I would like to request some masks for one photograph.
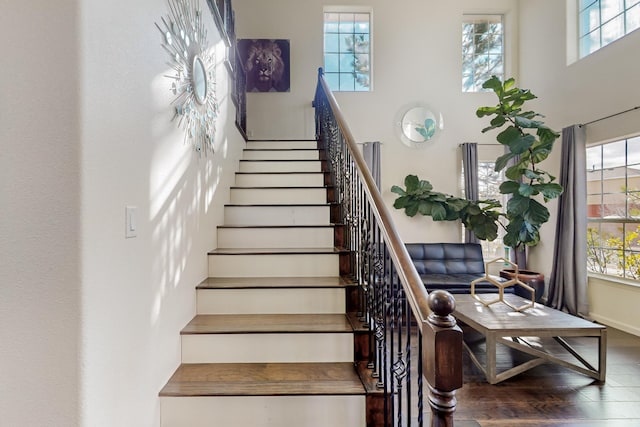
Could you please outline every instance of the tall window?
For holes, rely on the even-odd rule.
[[[495,162],[478,160],[478,200],[484,200],[493,199],[497,200],[505,207],[507,200],[505,195],[500,193],[499,187],[504,180],[504,170],[497,172],[495,170]],[[480,243],[482,247],[484,259],[488,261],[501,257],[506,257],[505,248],[502,242],[502,238],[505,233],[503,227],[498,227],[498,238],[493,241],[480,240]],[[461,184],[462,192],[464,195],[464,170],[462,170],[461,179]],[[462,226],[462,235],[464,235],[464,226]]]
[[[588,271],[640,280],[640,135],[636,137],[603,144],[587,148],[587,204],[588,226],[587,233],[588,255]]]
[[[579,48],[580,58],[584,57],[631,32],[640,27],[640,0],[578,0],[579,42]]]
[[[478,164],[478,170],[479,200],[494,199],[500,201],[506,207],[506,199],[505,195],[500,193],[499,187],[504,180],[504,171],[495,172],[495,162],[484,162],[480,161]],[[493,241],[481,241],[484,259],[488,261],[496,258],[506,256],[504,246],[502,242],[502,238],[504,234],[504,228],[498,227],[498,238]]]
[[[494,74],[504,81],[504,28],[502,15],[464,15],[462,27],[462,88],[464,92],[474,92],[483,91],[482,84]]]
[[[324,12],[324,70],[326,80],[332,90],[337,91],[371,91],[371,12],[355,12]]]

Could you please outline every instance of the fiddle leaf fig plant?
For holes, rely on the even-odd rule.
[[[502,207],[497,200],[485,200],[473,201],[433,191],[433,187],[429,181],[421,180],[415,175],[408,175],[404,180],[405,189],[395,185],[391,188],[392,192],[399,195],[394,204],[395,209],[405,209],[406,215],[412,217],[419,213],[422,215],[431,216],[434,221],[446,221],[461,220],[465,227],[472,229],[478,238],[484,240],[494,240],[498,234],[498,219],[502,215],[496,208]]]
[[[505,216],[508,222],[503,240],[504,244],[519,249],[522,245],[533,246],[539,242],[540,237],[539,232],[541,225],[547,222],[550,216],[547,208],[535,198],[540,195],[544,202],[557,198],[563,191],[562,186],[556,183],[553,175],[539,168],[539,163],[548,157],[559,134],[543,123],[541,114],[523,108],[526,101],[538,98],[529,90],[516,87],[514,78],[509,78],[504,83],[494,76],[483,84],[483,88],[492,90],[498,98],[498,104],[494,106],[480,107],[475,114],[480,118],[491,117],[490,125],[482,130],[483,133],[495,129],[502,129],[496,138],[498,142],[506,147],[505,153],[496,160],[495,171],[505,170],[505,176],[509,179],[500,185],[500,193],[511,195],[506,208]]]
[[[406,214],[412,217],[419,213],[431,217],[435,221],[446,221],[459,220],[481,240],[495,240],[499,225],[505,229],[504,244],[517,249],[536,245],[540,239],[539,231],[541,226],[549,220],[549,211],[539,199],[545,202],[558,197],[563,191],[562,186],[556,183],[553,175],[539,168],[539,163],[548,157],[559,134],[544,124],[541,114],[524,109],[524,103],[537,97],[528,90],[516,87],[513,77],[503,82],[494,76],[483,84],[483,88],[492,90],[498,98],[498,105],[478,108],[476,114],[479,118],[491,117],[490,124],[482,133],[503,128],[495,139],[505,147],[505,154],[496,159],[495,172],[505,170],[506,180],[499,187],[500,193],[510,195],[505,211],[497,200],[483,200],[473,201],[433,191],[433,187],[428,181],[420,180],[416,175],[408,175],[405,179],[405,189],[394,185],[390,191],[399,195],[394,204],[395,209],[404,209]]]

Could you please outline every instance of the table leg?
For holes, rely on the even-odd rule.
[[[487,332],[486,337],[486,373],[487,381],[491,384],[497,384],[496,375],[496,337],[495,333],[491,332]]]
[[[607,342],[607,329],[601,330],[601,334],[598,339],[599,343],[599,360],[598,364],[599,380],[604,382],[606,378],[606,364]]]

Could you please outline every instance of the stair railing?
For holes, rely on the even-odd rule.
[[[350,255],[350,269],[353,280],[358,284],[358,318],[368,332],[360,356],[366,360],[356,362],[367,366],[363,371],[370,375],[369,381],[377,390],[367,396],[367,401],[377,395],[382,397],[377,400],[378,411],[368,415],[367,426],[422,426],[425,422],[423,377],[427,380],[430,426],[453,426],[453,416],[456,406],[455,390],[462,387],[462,333],[452,315],[456,303],[451,295],[443,291],[427,293],[393,222],[353,136],[320,68],[315,98],[316,134],[320,148],[324,148],[333,185],[339,220],[345,229],[344,245]]]

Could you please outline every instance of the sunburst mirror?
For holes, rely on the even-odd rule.
[[[161,25],[155,23],[163,38],[162,46],[171,59],[168,64],[175,73],[165,76],[171,80],[171,90],[175,97],[172,102],[175,112],[173,120],[178,120],[178,126],[185,130],[185,143],[190,143],[196,152],[201,153],[214,152],[215,133],[218,110],[215,86],[215,54],[213,48],[208,48],[207,35],[201,10],[198,6],[200,0],[168,0],[169,14],[161,19]]]

